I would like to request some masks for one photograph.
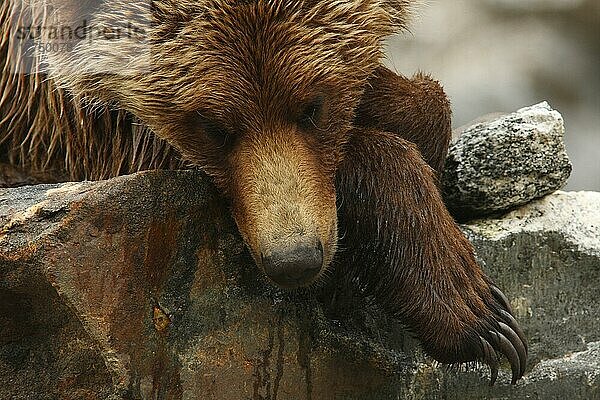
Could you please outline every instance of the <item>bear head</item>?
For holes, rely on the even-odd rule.
[[[178,149],[182,156],[208,173],[230,204],[235,221],[258,266],[279,286],[290,288],[308,285],[318,280],[331,264],[337,243],[335,170],[344,157],[353,157],[344,151],[352,126],[355,109],[370,75],[379,64],[385,37],[406,25],[410,0],[244,0],[159,0],[153,1],[49,0],[31,12],[31,19],[42,18],[45,28],[39,39],[41,43],[60,46],[40,56],[48,74],[57,84],[68,89],[77,97],[91,104],[108,103],[130,112],[150,127],[154,133]]]

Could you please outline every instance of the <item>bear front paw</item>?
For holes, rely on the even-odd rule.
[[[446,320],[447,324],[436,331],[442,336],[442,340],[429,341],[425,346],[425,351],[438,361],[448,364],[475,362],[481,362],[487,364],[491,370],[491,385],[495,384],[498,374],[500,356],[505,356],[510,363],[512,371],[512,385],[516,383],[524,374],[527,364],[528,348],[525,336],[514,317],[508,300],[498,287],[493,284],[489,283],[485,295],[475,301],[469,298],[465,298],[461,311],[453,310],[448,314],[454,317],[462,315],[459,321],[455,320]],[[472,311],[468,317],[464,317],[464,310]]]

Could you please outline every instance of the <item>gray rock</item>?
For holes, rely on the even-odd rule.
[[[515,313],[528,338],[530,355],[528,371],[515,387],[500,385],[490,388],[481,385],[482,377],[489,375],[485,368],[476,368],[470,372],[444,372],[419,364],[418,372],[411,382],[407,399],[440,399],[449,400],[480,399],[497,400],[520,399],[560,400],[567,399],[600,399],[600,298],[598,294],[600,287],[600,193],[590,192],[569,193],[557,192],[499,218],[478,220],[462,226],[463,230],[473,242],[489,276],[500,286],[509,298]],[[505,383],[510,379],[507,370],[501,370],[499,379]]]
[[[488,122],[478,123],[467,128],[463,132],[451,145],[443,177],[443,186],[444,198],[451,212],[461,220],[503,212],[527,203],[562,188],[566,183],[572,168],[563,143],[564,125],[561,115],[544,102],[518,111]]]
[[[152,171],[105,181],[32,186],[0,191],[0,398],[21,399],[85,398],[94,399],[233,399],[248,398],[380,400],[395,399],[600,399],[598,364],[600,337],[598,286],[600,281],[600,193],[556,193],[499,219],[476,221],[463,227],[476,246],[488,272],[509,297],[530,342],[531,359],[528,373],[516,387],[509,386],[509,370],[503,369],[496,387],[488,388],[489,371],[485,368],[448,372],[420,354],[415,342],[399,325],[362,300],[348,307],[355,312],[341,315],[322,305],[309,293],[282,293],[264,283],[244,248],[224,204],[201,173]]]
[[[488,388],[478,386],[477,379],[461,374],[446,376],[444,383],[444,391],[433,391],[424,395],[409,397],[411,399],[433,399],[456,400],[470,399],[503,400],[524,400],[528,399],[547,400],[595,400],[600,399],[600,342],[588,343],[585,351],[566,354],[559,358],[542,360],[533,367],[522,380],[514,387],[504,385]]]
[[[503,288],[512,295],[515,314],[526,324],[531,343],[533,360],[558,357],[569,352],[585,350],[585,344],[600,340],[600,229],[600,193],[592,192],[573,193],[558,192],[520,208],[499,219],[476,220],[463,228],[478,250],[478,254],[490,270],[490,275],[501,282]]]
[[[559,191],[509,213],[501,218],[477,220],[463,226],[463,230],[474,244],[489,276],[497,282],[511,300],[513,309],[529,340],[530,356],[530,370],[514,390],[504,392],[503,388],[493,392],[489,398],[590,399],[600,398],[599,350],[600,346],[600,218],[600,192],[563,192]],[[463,391],[465,382],[456,382],[456,390]]]
[[[509,112],[542,99],[550,100],[551,104],[558,107],[566,122],[568,132],[565,140],[574,169],[567,185],[568,190],[600,190],[600,164],[597,151],[600,147],[600,111],[600,75],[598,71],[598,51],[600,44],[600,0],[462,0],[458,1],[436,1],[432,7],[421,6],[411,26],[412,35],[397,35],[390,39],[387,48],[387,63],[393,70],[401,66],[401,71],[408,74],[424,68],[441,82],[452,101],[453,119],[458,127],[480,116],[496,110]]]

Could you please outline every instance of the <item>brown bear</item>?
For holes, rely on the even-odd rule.
[[[492,383],[496,380],[500,355],[505,355],[511,363],[513,384],[525,373],[528,345],[512,314],[508,300],[478,266],[471,246],[443,204],[436,181],[444,162],[450,138],[450,105],[439,83],[420,73],[410,79],[395,74],[381,65],[383,39],[406,26],[412,0],[157,0],[153,1],[53,0],[38,2],[4,0],[0,7],[1,42],[0,47],[0,161],[44,181],[100,179],[147,169],[200,167],[210,176],[229,204],[238,227],[257,265],[275,284],[289,289],[321,282],[330,268],[356,281],[388,311],[403,320],[419,338],[426,352],[441,363],[485,362],[492,368]]]

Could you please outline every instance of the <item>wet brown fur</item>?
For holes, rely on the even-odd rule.
[[[10,23],[22,13],[10,0],[0,4],[1,41],[0,46],[0,163],[8,163],[48,181],[101,179],[147,169],[200,167],[210,175],[230,203],[236,222],[257,263],[274,248],[288,245],[299,236],[314,235],[324,244],[326,268],[331,265],[345,277],[358,277],[361,285],[391,312],[402,317],[419,337],[428,353],[441,362],[452,363],[479,360],[497,368],[496,351],[511,356],[498,332],[510,337],[501,324],[512,324],[502,312],[510,306],[495,294],[493,285],[477,265],[472,247],[448,213],[436,187],[436,173],[442,170],[450,138],[450,105],[440,85],[423,73],[407,80],[380,65],[382,39],[406,26],[410,0],[301,1],[159,0],[151,10],[139,8],[136,1],[123,3],[123,15],[141,14],[153,22],[149,29],[150,63],[133,66],[133,74],[95,74],[127,50],[99,41],[90,49],[48,56],[49,72],[26,75],[12,72],[19,60]],[[303,111],[316,101],[323,103],[318,117],[306,119]],[[98,25],[114,23],[110,9],[97,14]],[[511,360],[516,379],[523,374],[522,362]],[[336,254],[338,235],[345,250]],[[58,5],[71,4],[71,0],[54,0]],[[103,57],[88,58],[93,50]],[[77,18],[65,13],[62,19]]]

